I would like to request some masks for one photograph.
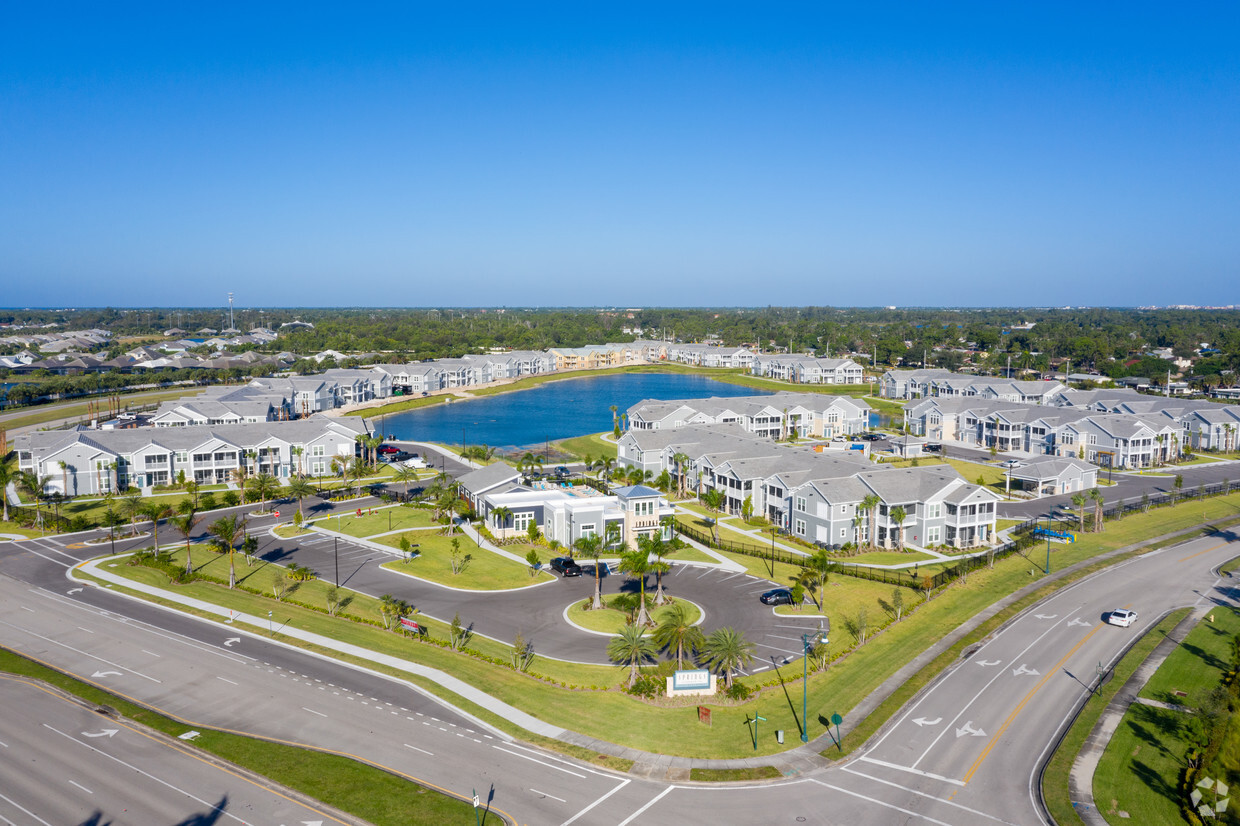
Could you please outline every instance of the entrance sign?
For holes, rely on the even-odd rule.
[[[671,677],[667,678],[667,696],[713,696],[716,692],[716,677],[707,669],[677,670]]]

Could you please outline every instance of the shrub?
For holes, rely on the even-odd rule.
[[[653,674],[642,674],[626,692],[632,695],[648,699],[652,699],[659,695],[665,688],[665,684],[664,680]]]
[[[737,701],[743,701],[747,700],[753,695],[754,691],[747,684],[737,681],[735,681],[725,689],[724,694],[727,698]]]

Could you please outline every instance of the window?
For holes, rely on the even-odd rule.
[[[189,455],[187,451],[178,451],[176,454],[175,460],[177,464],[184,464],[188,462],[188,457]]]
[[[795,510],[803,512],[807,510],[806,503],[806,499],[803,497],[796,497],[795,502]]]
[[[654,511],[654,502],[649,500],[635,502],[633,506],[633,512],[639,516],[646,516],[653,515]]]
[[[513,515],[514,530],[523,532],[528,530],[528,526],[533,519],[533,512],[520,512]]]
[[[806,532],[806,524],[804,520],[795,520],[795,532],[797,535],[804,536]]]
[[[320,444],[312,446],[311,455],[315,457],[320,457],[325,455],[325,446]]]
[[[847,529],[845,528],[840,528],[839,535],[841,539],[845,538],[847,533]]]
[[[843,504],[841,504],[839,509],[841,514],[845,514],[847,511],[847,505]]]
[[[580,537],[588,537],[596,534],[596,526],[592,523],[580,525]]]
[[[324,475],[325,471],[325,463],[321,461],[312,463],[311,468],[311,474],[318,476]]]
[[[936,526],[927,529],[926,540],[927,538],[927,543],[932,545],[941,543],[941,528]]]
[[[929,519],[938,518],[942,516],[942,503],[928,503],[926,506],[926,518]]]

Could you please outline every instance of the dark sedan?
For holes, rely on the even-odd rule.
[[[778,588],[765,592],[760,596],[760,600],[763,604],[774,606],[787,604],[788,605],[793,605],[793,596],[791,590],[784,588]]]

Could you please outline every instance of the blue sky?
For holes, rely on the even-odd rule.
[[[1234,4],[870,4],[638,4],[397,4],[356,10],[339,4],[8,4],[0,40],[0,306],[217,305],[233,290],[239,306],[322,305],[1110,305],[1239,303],[1240,259],[1240,51],[1233,46],[1240,14]]]

